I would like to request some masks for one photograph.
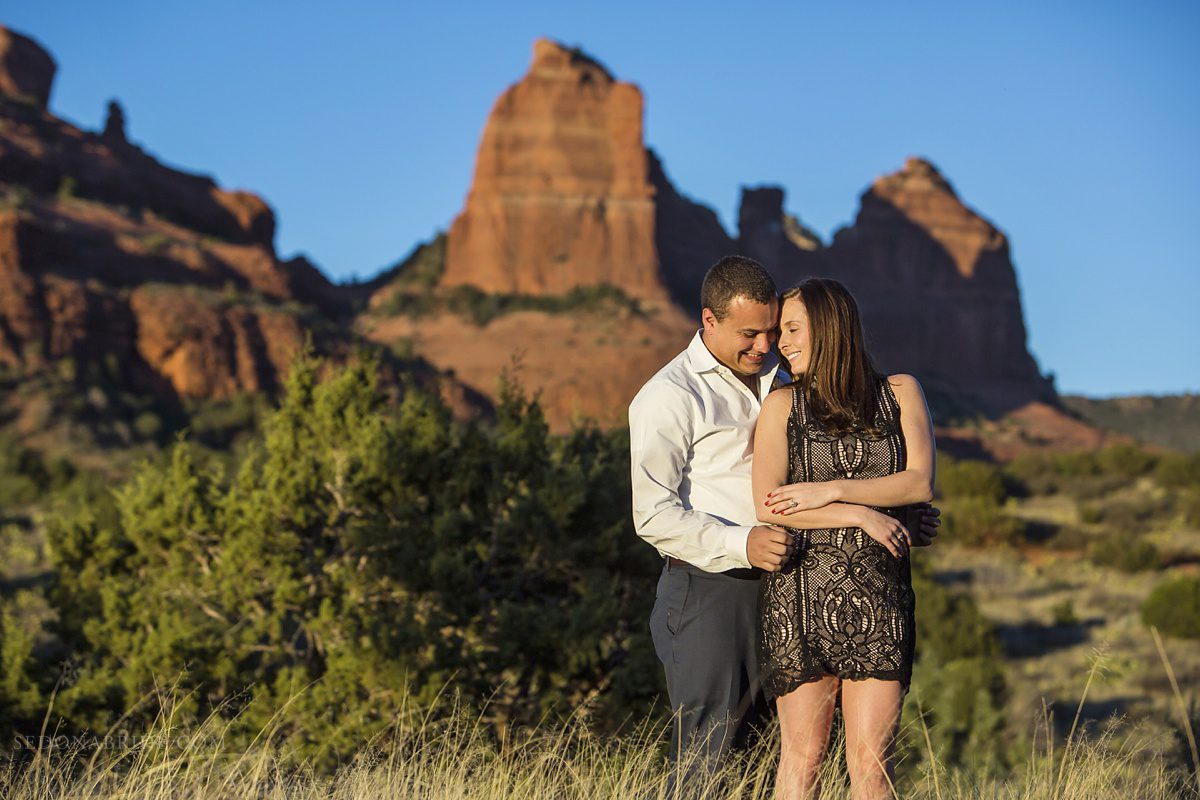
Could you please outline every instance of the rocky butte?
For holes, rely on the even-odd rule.
[[[562,294],[576,287],[603,284],[620,287],[628,296],[654,301],[665,300],[675,284],[696,279],[697,267],[679,257],[695,251],[695,246],[663,247],[664,238],[683,239],[682,233],[701,234],[699,263],[727,250],[729,240],[711,212],[707,216],[674,192],[659,163],[643,142],[643,96],[635,85],[617,80],[599,62],[577,50],[542,38],[535,42],[529,73],[499,96],[485,126],[465,207],[449,229],[443,286],[472,285],[491,293]]]
[[[896,173],[878,178],[862,195],[855,224],[839,230],[828,248],[783,209],[783,190],[772,188],[744,191],[740,217],[739,248],[771,265],[779,276],[817,274],[838,278],[850,287],[860,304],[874,354],[882,370],[917,372],[931,389],[954,390],[967,405],[996,413],[1011,411],[1033,401],[1053,402],[1056,396],[1051,382],[1041,375],[1027,348],[1021,302],[1007,239],[1001,231],[962,202],[949,183],[928,160],[913,157]]]
[[[529,73],[499,97],[488,119],[479,148],[474,176],[465,208],[449,229],[444,285],[470,284],[492,293],[561,294],[576,286],[605,283],[621,287],[633,296],[660,300],[664,295],[654,237],[654,203],[642,133],[643,98],[636,86],[616,80],[595,60],[546,40],[537,40]]]
[[[627,405],[641,383],[689,340],[696,326],[699,283],[707,266],[734,247],[712,211],[683,198],[669,182],[659,160],[643,143],[643,96],[636,86],[616,80],[600,63],[577,50],[546,40],[537,40],[527,75],[502,93],[486,122],[466,203],[445,237],[444,256],[434,256],[435,295],[469,287],[491,295],[564,298],[573,290],[601,287],[616,289],[625,301],[584,303],[557,313],[530,307],[477,325],[450,311],[416,314],[405,309],[401,285],[410,280],[412,269],[398,268],[395,282],[378,279],[371,310],[359,320],[360,331],[375,340],[407,347],[481,392],[494,395],[502,371],[516,369],[523,388],[539,396],[554,427],[563,429],[576,419],[589,416],[606,424],[623,424]]]
[[[395,365],[437,381],[464,411],[480,393],[495,397],[501,372],[514,367],[526,390],[539,395],[552,426],[561,431],[583,416],[618,426],[637,387],[688,342],[697,327],[699,285],[706,268],[722,255],[742,251],[766,262],[782,288],[811,273],[840,277],[858,294],[882,368],[915,372],[950,406],[991,415],[990,450],[1005,453],[1029,444],[1094,445],[1096,432],[1064,415],[1027,349],[1019,295],[1005,235],[960,200],[948,181],[926,160],[914,159],[866,189],[856,221],[826,244],[783,209],[783,191],[776,186],[745,190],[735,241],[710,209],[689,199],[669,181],[661,159],[643,142],[643,93],[579,50],[539,39],[528,72],[500,95],[484,128],[466,202],[445,236],[367,283],[336,287],[302,257],[283,262],[274,250],[275,215],[261,198],[164,165],[128,139],[126,112],[113,102],[101,132],[89,132],[58,118],[48,110],[56,65],[47,52],[28,38],[0,28],[0,365],[29,376],[70,361],[73,373],[170,400],[225,397],[273,388],[307,335],[322,353],[345,354],[366,340],[386,345],[404,358]]]
[[[308,336],[318,352],[347,358],[358,343],[341,319],[350,312],[343,294],[302,257],[281,262],[274,249],[275,215],[261,198],[248,192],[223,190],[211,178],[166,167],[127,138],[124,110],[113,101],[102,133],[86,131],[53,115],[48,108],[55,68],[51,55],[30,39],[0,26],[0,366],[26,376],[51,368],[83,383],[99,381],[115,390],[153,395],[169,406],[189,398],[225,399],[244,392],[273,391]]]
[[[527,74],[499,96],[484,129],[466,205],[449,229],[442,264],[431,271],[439,291],[475,287],[480,293],[560,296],[578,287],[608,285],[641,302],[639,313],[581,309],[568,314],[526,310],[476,324],[451,313],[415,316],[396,300],[396,285],[381,276],[370,312],[359,319],[364,333],[383,342],[403,343],[484,393],[493,393],[500,373],[517,357],[525,387],[539,393],[554,426],[561,428],[580,415],[620,424],[628,401],[645,379],[682,347],[697,327],[700,279],[707,267],[722,255],[740,251],[763,261],[782,288],[810,275],[836,276],[856,291],[880,368],[918,373],[941,411],[989,414],[1000,451],[1051,441],[1083,446],[1096,443],[1095,432],[1059,411],[1053,387],[1028,353],[1019,292],[1005,234],[961,201],[948,181],[926,159],[910,158],[899,172],[879,178],[863,193],[856,221],[827,244],[784,209],[784,190],[770,186],[744,190],[736,241],[726,233],[713,211],[686,198],[669,181],[658,157],[643,144],[641,92],[577,50],[539,39]]]

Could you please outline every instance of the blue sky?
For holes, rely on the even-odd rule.
[[[1033,353],[1065,392],[1099,395],[1200,391],[1200,246],[1193,237],[1200,214],[1200,3],[959,3],[490,3],[142,2],[83,3],[42,0],[4,6],[0,22],[35,38],[52,52],[60,66],[50,108],[86,128],[99,128],[110,97],[125,105],[129,137],[171,165],[211,174],[224,186],[252,189],[277,211],[280,254],[304,252],[334,279],[372,275],[448,224],[463,205],[483,124],[497,95],[526,71],[534,38],[543,35],[582,47],[646,94],[646,137],[680,191],[715,208],[733,234],[741,186],[769,183],[785,186],[787,208],[825,237],[854,219],[859,194],[880,174],[896,170],[911,153],[935,162],[966,202],[1006,232],[1012,245]]]

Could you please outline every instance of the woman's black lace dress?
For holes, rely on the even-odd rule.
[[[899,680],[907,690],[911,675],[914,647],[914,602],[908,558],[898,559],[858,528],[791,530],[798,546],[783,571],[767,574],[761,582],[759,664],[765,690],[772,698],[788,693],[802,684],[830,674],[845,679]],[[856,433],[840,437],[826,433],[810,416],[802,393],[792,386],[793,403],[788,422],[789,483],[882,477],[905,469],[906,449],[900,427],[899,405],[885,377],[877,384],[876,434]],[[879,510],[905,521],[905,507]]]

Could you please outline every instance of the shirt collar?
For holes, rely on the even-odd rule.
[[[703,341],[701,331],[697,331],[687,349],[689,365],[698,374],[723,370],[732,373],[730,369],[721,363],[709,350]],[[768,376],[775,378],[780,364],[778,355],[772,350],[765,356],[763,365],[757,375],[760,379]]]

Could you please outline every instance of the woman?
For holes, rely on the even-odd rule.
[[[930,501],[934,477],[934,444],[929,413],[919,383],[910,375],[878,376],[867,353],[857,304],[846,288],[835,280],[813,278],[784,293],[778,347],[795,379],[790,386],[771,393],[764,401],[756,429],[752,483],[761,521],[791,527],[797,548],[783,571],[768,574],[762,581],[759,667],[767,694],[776,698],[783,742],[776,789],[780,798],[814,797],[839,689],[845,725],[847,762],[854,798],[892,798],[892,745],[911,675],[914,641],[914,604],[908,558],[911,536],[902,522],[907,506]]]

